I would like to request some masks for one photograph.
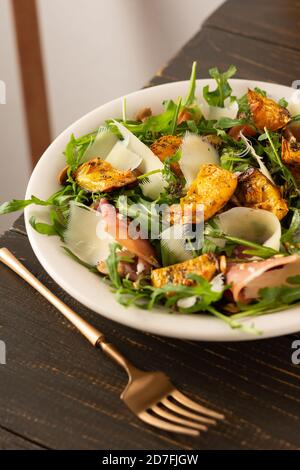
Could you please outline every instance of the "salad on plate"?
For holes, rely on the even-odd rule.
[[[63,255],[68,255],[107,282],[119,302],[125,306],[134,305],[150,311],[155,306],[161,306],[171,313],[214,315],[232,327],[259,333],[254,326],[244,325],[243,319],[288,308],[300,301],[300,101],[295,94],[288,103],[284,97],[278,101],[259,88],[250,89],[242,96],[233,96],[230,79],[237,71],[233,65],[224,73],[215,68],[208,70],[215,83],[213,90],[208,84],[201,90],[196,90],[196,62],[192,68],[187,96],[165,101],[163,113],[153,115],[151,107],[140,109],[133,120],[126,115],[126,98],[119,117],[114,116],[88,134],[81,136],[71,135],[62,157],[62,167],[57,177],[61,188],[44,201],[33,195],[30,199],[5,202],[0,207],[0,214],[17,211],[31,204],[44,206],[49,220],[45,222],[31,216],[30,223],[39,234],[61,237]]]

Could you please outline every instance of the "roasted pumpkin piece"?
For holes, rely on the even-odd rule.
[[[151,275],[151,281],[153,286],[159,288],[167,284],[190,286],[196,283],[193,280],[188,278],[188,274],[196,274],[204,278],[209,281],[213,278],[218,268],[218,261],[214,254],[208,253],[195,258],[170,266],[152,270]]]
[[[237,186],[237,176],[215,164],[202,164],[197,177],[188,190],[185,197],[181,198],[180,203],[183,212],[184,210],[184,206],[188,205],[189,210],[192,205],[193,217],[197,212],[197,205],[203,204],[204,216],[204,221],[210,218],[215,214],[227,203],[233,194]],[[193,218],[193,222],[197,222],[197,220]]]
[[[163,163],[166,158],[173,156],[177,152],[180,147],[182,143],[182,138],[178,136],[172,135],[165,135],[156,140],[150,147],[153,153],[158,156],[158,157]],[[176,161],[170,165],[175,174],[182,177],[182,173],[179,165]]]
[[[283,162],[290,170],[298,184],[300,181],[300,143],[296,141],[296,140],[293,136],[289,141],[282,137],[282,150],[281,157]]]
[[[99,158],[95,158],[80,165],[75,172],[74,177],[79,186],[89,192],[108,192],[135,182],[138,180],[132,171],[121,171],[116,169],[109,163]]]
[[[300,143],[298,143],[294,138],[289,141],[284,138],[282,138],[282,160],[285,165],[292,167],[300,167]]]
[[[277,216],[280,221],[288,212],[288,206],[286,202],[282,197],[280,189],[275,185],[264,175],[256,168],[250,168],[239,176],[238,186],[235,195],[240,205],[252,208],[263,209],[271,212]]]
[[[263,130],[265,126],[268,130],[275,131],[284,127],[290,120],[290,115],[287,109],[279,105],[273,100],[264,96],[257,92],[249,89],[247,95],[248,101],[255,126],[259,129]]]

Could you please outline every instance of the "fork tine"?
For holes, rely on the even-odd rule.
[[[221,420],[225,418],[225,416],[201,405],[200,405],[187,397],[176,389],[170,394],[170,395],[174,398],[180,403],[193,410],[208,416]]]
[[[162,403],[169,409],[175,412],[188,418],[190,418],[200,422],[215,425],[216,421],[213,419],[202,416],[198,415],[200,414],[193,413],[184,409],[183,407],[179,406],[178,406],[172,402],[167,398],[165,398],[160,402]]]
[[[164,430],[177,433],[180,433],[193,436],[197,436],[199,435],[199,431],[198,430],[185,427],[172,424],[158,418],[150,414],[146,411],[145,411],[138,413],[138,417],[146,423]]]
[[[186,426],[193,427],[200,430],[205,431],[207,431],[207,426],[203,425],[204,424],[199,424],[192,421],[181,418],[163,409],[156,405],[152,405],[151,410],[153,411],[158,415],[170,421]]]

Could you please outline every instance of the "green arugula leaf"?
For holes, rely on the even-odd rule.
[[[118,270],[118,265],[120,261],[120,259],[117,254],[118,251],[121,250],[121,245],[120,245],[116,243],[111,243],[109,249],[110,247],[110,252],[108,257],[106,260],[106,264],[108,271],[108,275],[113,286],[113,287],[118,288],[122,287],[122,283]]]
[[[300,209],[295,208],[297,209],[293,209],[293,215],[288,229],[283,229],[283,233],[281,237],[281,243],[283,243],[285,247],[290,254],[297,253],[300,251]]]
[[[282,243],[295,243],[300,242],[300,209],[294,209],[293,215],[289,228],[285,230],[281,238]]]
[[[187,126],[189,131],[195,134],[198,134],[198,128],[196,122],[193,120],[189,120],[187,121],[186,122]]]
[[[242,97],[237,99],[238,104],[239,108],[239,114],[241,114],[246,116],[249,118],[251,114],[247,94],[244,94]]]
[[[263,133],[259,135],[258,140],[259,142],[268,140],[268,137],[266,133]]]
[[[151,131],[151,133],[168,133],[170,132],[174,116],[177,109],[177,105],[173,100],[168,100],[163,103],[165,108],[164,112],[156,116],[152,116],[145,121],[144,124],[143,132]]]
[[[140,185],[141,184],[149,183],[149,176],[153,175],[154,174],[162,173],[162,170],[160,169],[155,169],[157,170],[152,170],[148,172],[141,175],[137,176],[137,181],[138,179]]]
[[[198,300],[194,306],[187,309],[180,309],[183,311],[188,312],[205,311],[210,304],[221,299],[223,291],[216,292],[212,290],[212,285],[205,279],[195,274],[191,274],[187,277],[195,281],[195,285],[191,286],[187,286],[171,284],[167,284],[160,288],[153,288],[148,307],[151,310],[155,304],[162,303],[167,307],[171,307],[175,305],[179,299],[181,299],[196,296]],[[227,286],[223,289],[226,290]]]
[[[288,282],[291,284],[296,284],[296,285],[300,284],[300,275],[296,275],[288,278]]]
[[[217,128],[222,129],[228,129],[234,126],[243,125],[248,123],[248,120],[246,119],[232,119],[228,117],[222,117],[216,122],[214,126]]]
[[[0,215],[1,215],[13,212],[24,209],[26,207],[32,204],[47,206],[48,205],[52,205],[52,200],[48,199],[50,200],[45,201],[38,198],[34,196],[31,196],[31,199],[25,200],[18,200],[14,199],[10,201],[6,202],[3,203],[0,207]]]
[[[227,80],[232,77],[236,72],[236,66],[231,65],[228,70],[222,73],[215,67],[210,69],[209,72],[210,76],[216,80],[217,84],[217,88],[213,91],[209,91],[209,87],[208,85],[203,88],[203,96],[209,105],[214,106],[220,107],[224,107],[224,103],[225,99],[231,96],[232,89]]]
[[[162,176],[166,184],[164,191],[161,194],[157,202],[159,205],[164,203],[170,205],[178,202],[183,194],[183,189],[185,185],[185,181],[184,176],[180,177],[173,172],[172,168],[172,164],[176,163],[180,160],[181,156],[181,150],[178,150],[174,155],[166,158],[163,163],[164,165],[162,172]]]
[[[78,167],[85,152],[95,139],[97,135],[97,131],[94,131],[81,137],[76,139],[73,133],[65,149],[64,154],[66,159],[66,163],[70,166],[71,170],[73,171]]]
[[[40,222],[36,222],[36,220],[34,216],[31,216],[29,220],[29,221],[31,225],[37,232],[41,234],[50,236],[55,235],[57,235],[57,232],[54,226],[50,224]]]
[[[255,92],[263,96],[263,97],[267,97],[267,93],[266,91],[261,89],[262,88],[256,87],[254,89]]]
[[[36,222],[35,216],[31,216],[29,221],[31,225],[38,233],[50,236],[53,235],[58,235],[63,241],[64,237],[64,232],[66,228],[66,221],[60,212],[59,208],[53,207],[50,211],[50,219],[52,223],[50,224],[42,222]]]
[[[273,256],[278,254],[279,252],[269,247],[259,245],[259,244],[246,240],[236,237],[226,235],[222,235],[224,239],[231,244],[238,245],[245,247],[246,247],[250,248],[248,249],[243,250],[243,253],[249,255],[267,259]]]
[[[229,171],[234,172],[242,172],[251,166],[251,156],[245,157],[247,156],[239,156],[239,152],[236,148],[228,147],[230,146],[225,146],[222,151],[220,158],[220,163],[221,167]]]
[[[291,118],[291,123],[292,121],[295,122],[300,120],[300,114],[299,114],[297,115],[296,115]]]
[[[66,163],[73,169],[76,169],[79,163],[79,158],[77,150],[76,140],[74,136],[74,134],[72,134],[68,143],[65,149],[64,154],[66,159]]]
[[[281,150],[280,134],[276,133],[271,133],[265,126],[264,133],[269,143],[269,145],[263,148],[266,154],[267,154],[271,162],[277,169],[281,174],[284,181],[288,183],[289,188],[293,190],[297,194],[299,195],[299,191],[297,183],[294,178],[291,172],[286,165],[284,165],[279,154]]]
[[[197,63],[195,60],[192,65],[192,69],[190,78],[189,87],[188,93],[183,103],[183,106],[186,107],[193,105],[196,100],[196,94],[195,96],[196,88],[196,77],[197,67]]]
[[[173,100],[168,100],[163,103],[165,109],[163,113],[154,116],[150,116],[148,119],[143,122],[131,121],[128,120],[125,122],[121,120],[117,120],[121,123],[141,140],[148,145],[152,143],[157,138],[161,135],[166,134],[170,134],[174,119],[174,115],[176,114],[178,106]],[[119,133],[113,121],[114,120],[107,120],[106,123],[110,130],[118,135]]]
[[[128,307],[134,305],[142,309],[146,309],[149,302],[149,298],[152,290],[152,288],[149,284],[149,279],[146,277],[140,277],[137,281],[133,282],[126,278],[122,280],[122,284],[115,292],[116,297],[118,302],[123,306]]]
[[[283,107],[286,108],[288,105],[288,103],[286,99],[285,98],[281,98],[280,100],[279,98],[278,104]]]
[[[174,135],[175,135],[177,127],[178,116],[181,108],[181,103],[182,99],[183,98],[179,97],[177,103],[176,108],[174,112],[173,118],[171,124],[171,134]]]
[[[279,253],[279,252],[269,247],[262,246],[256,243],[237,237],[230,236],[222,232],[219,228],[217,224],[217,216],[209,223],[205,224],[204,234],[206,239],[208,236],[210,240],[212,238],[222,239],[227,242],[225,247],[221,247],[221,251],[227,250],[226,249],[227,244],[233,248],[236,244],[247,248],[242,252],[249,255],[267,259]],[[214,225],[211,224],[214,223]]]
[[[52,225],[55,230],[57,234],[61,239],[62,240],[64,240],[64,232],[66,229],[67,225],[67,221],[65,217],[64,217],[60,208],[58,207],[53,207],[50,211],[50,219],[52,223]]]

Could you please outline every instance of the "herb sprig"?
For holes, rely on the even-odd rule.
[[[237,69],[234,65],[230,65],[227,71],[223,72],[223,73],[219,71],[217,67],[211,68],[209,71],[209,75],[216,80],[217,87],[214,91],[209,91],[209,85],[206,85],[203,89],[203,96],[209,105],[219,107],[224,107],[224,102],[227,98],[231,97],[232,89],[229,84],[228,79],[235,75]]]

